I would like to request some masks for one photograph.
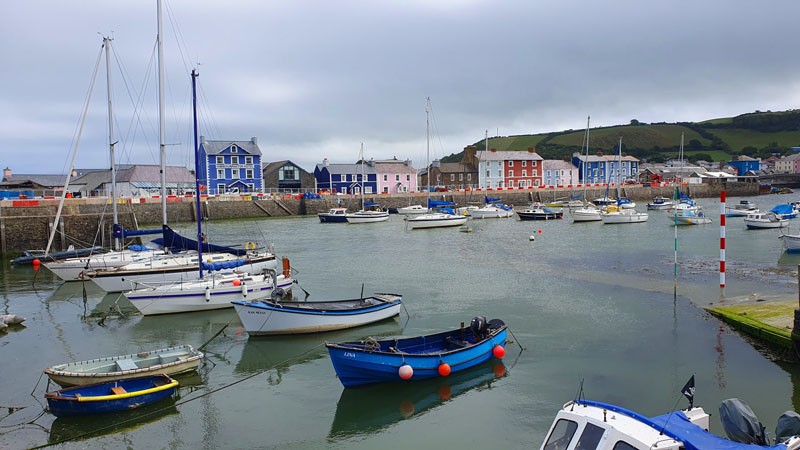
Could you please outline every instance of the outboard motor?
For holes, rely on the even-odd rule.
[[[720,418],[726,434],[730,440],[742,443],[768,446],[769,444],[765,429],[752,410],[745,402],[737,398],[729,399],[723,401],[719,408]]]
[[[476,316],[471,320],[470,325],[470,329],[472,332],[476,339],[484,339],[486,335],[487,331],[487,319],[483,316]]]
[[[800,414],[793,411],[787,411],[779,417],[776,427],[775,433],[776,439],[776,443],[780,443],[785,441],[792,437],[800,435]]]

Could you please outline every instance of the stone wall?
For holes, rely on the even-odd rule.
[[[315,215],[338,205],[355,211],[360,208],[360,198],[353,196],[324,196],[319,200],[285,195],[260,197],[238,196],[225,196],[203,199],[201,206],[204,216],[214,220],[273,217],[296,215]],[[38,205],[31,206],[3,199],[0,203],[0,252],[5,260],[28,249],[45,249],[58,208],[58,200],[33,201]],[[68,199],[64,205],[61,222],[52,250],[64,250],[71,244],[81,248],[97,244],[110,247],[112,239],[112,203],[106,199],[90,198],[86,199]],[[583,188],[538,189],[431,193],[431,199],[452,201],[459,205],[483,203],[484,196],[498,197],[505,203],[518,206],[525,206],[532,202],[549,202],[575,195],[583,195]],[[127,228],[134,229],[143,224],[159,224],[163,221],[160,199],[120,199],[118,206],[119,222]],[[168,223],[195,222],[195,198],[169,197],[167,204]],[[396,208],[416,204],[425,205],[427,197],[425,193],[397,195],[367,195],[364,200],[376,202],[386,208]],[[623,195],[640,202],[649,201],[655,196],[673,197],[674,187],[647,187],[635,185],[622,188]],[[721,186],[704,184],[681,187],[683,191],[695,198],[719,197]],[[754,183],[731,183],[725,186],[729,198],[758,195],[758,185]],[[587,190],[586,195],[589,199],[604,197],[607,188],[598,186]]]

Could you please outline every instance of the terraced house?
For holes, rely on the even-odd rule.
[[[263,182],[261,166],[261,158],[262,154],[255,136],[248,141],[212,141],[200,136],[200,151],[201,159],[200,176],[201,190],[205,189],[210,194],[257,192],[261,191],[263,187]]]

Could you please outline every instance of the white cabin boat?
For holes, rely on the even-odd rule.
[[[762,213],[760,212],[748,214],[744,219],[744,223],[748,229],[759,229],[782,228],[788,226],[788,220],[777,216],[775,213],[771,212]]]

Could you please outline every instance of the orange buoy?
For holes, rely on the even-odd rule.
[[[492,351],[493,355],[497,358],[503,358],[505,354],[505,349],[499,344],[494,347]]]
[[[241,280],[239,278],[235,278],[232,282],[233,285],[238,287],[239,286],[241,285]]]
[[[287,257],[283,257],[282,261],[283,265],[283,269],[282,274],[283,274],[285,278],[289,278],[291,274],[291,268],[290,261]]]
[[[438,367],[438,374],[444,377],[448,376],[451,372],[451,368],[449,364],[442,362]]]
[[[38,258],[32,261],[32,265],[34,269],[34,270],[38,270],[40,268],[41,262]]]
[[[541,234],[542,233],[542,229],[538,229],[538,233]]]
[[[398,369],[398,373],[401,379],[404,380],[408,380],[412,378],[413,374],[413,369],[410,365],[406,364],[404,364]]]

